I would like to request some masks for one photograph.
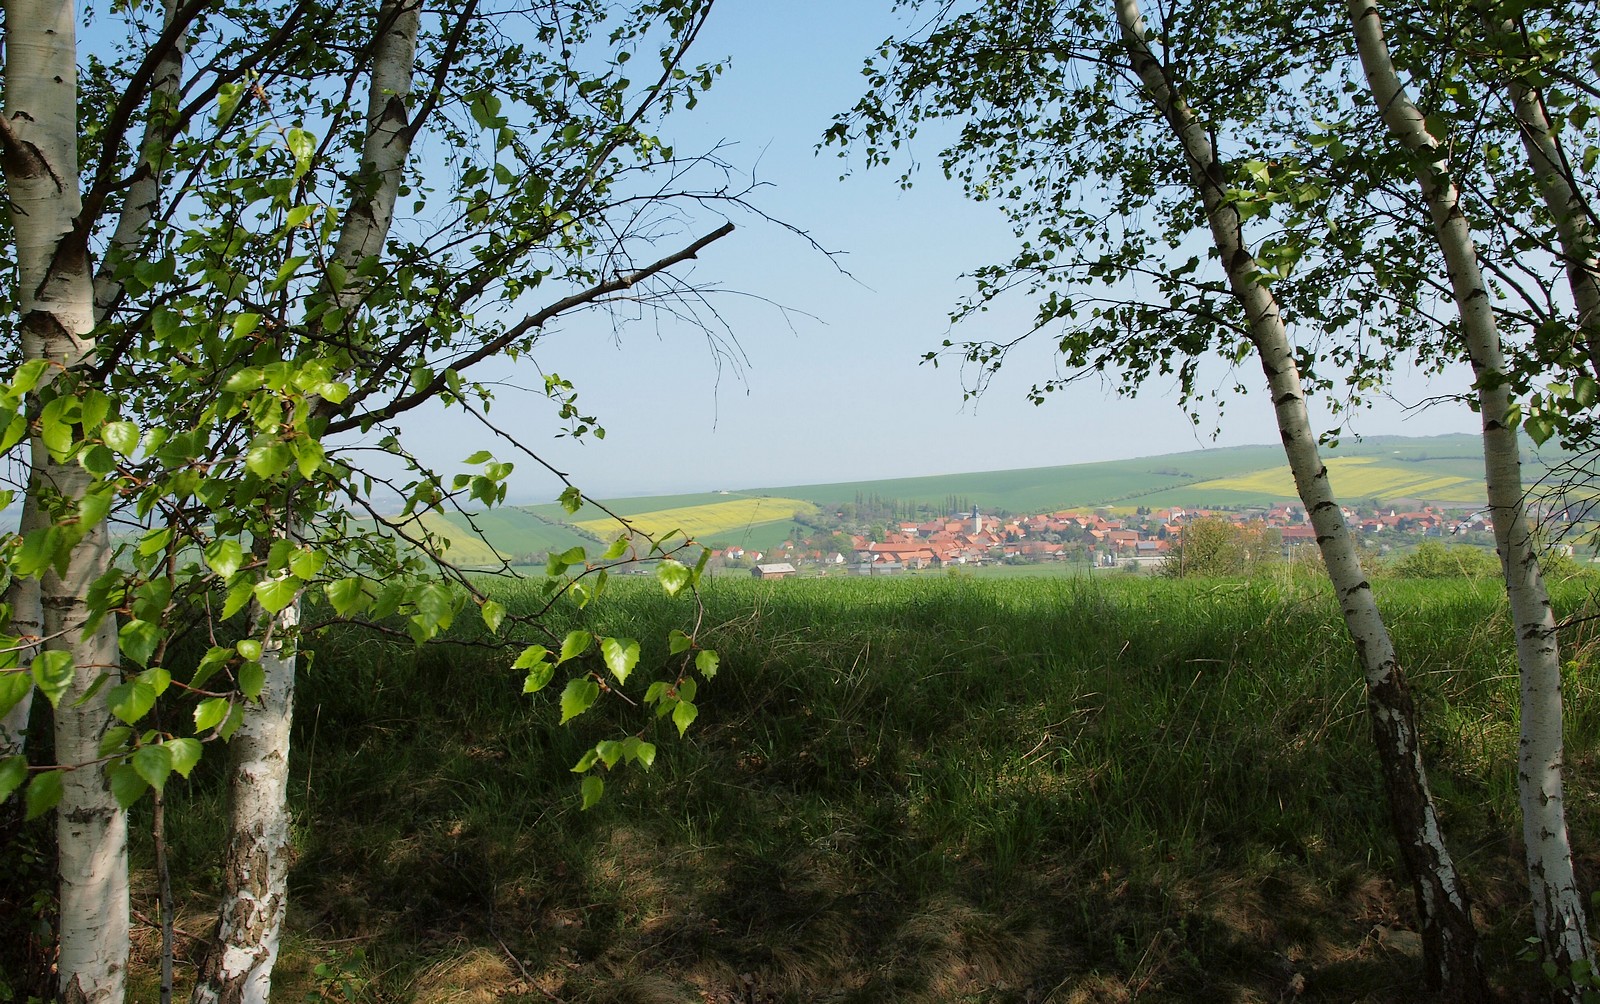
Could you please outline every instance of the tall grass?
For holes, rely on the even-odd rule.
[[[557,728],[553,694],[524,698],[509,654],[461,643],[415,651],[346,632],[322,640],[302,686],[292,771],[297,827],[291,941],[281,968],[278,1000],[344,994],[327,973],[350,969],[358,996],[373,1000],[760,1001],[1417,1000],[1419,965],[1367,733],[1358,666],[1329,595],[1287,574],[1274,581],[1212,582],[1115,576],[1069,579],[713,580],[705,591],[709,643],[722,653],[722,672],[700,691],[700,717],[685,740],[615,695],[565,728]],[[1509,995],[1538,984],[1530,965],[1515,958],[1528,927],[1515,834],[1516,676],[1502,600],[1490,582],[1378,583],[1414,684],[1446,827],[1480,905],[1492,968]],[[1570,631],[1570,804],[1585,877],[1594,880],[1594,628]],[[175,856],[194,929],[212,892],[220,797],[213,777],[174,794]],[[661,746],[654,770],[618,769],[597,809],[580,813],[571,765],[597,738],[638,732]],[[592,630],[658,639],[687,612],[645,584],[622,583],[584,618]],[[1585,598],[1575,585],[1560,600],[1571,609]]]

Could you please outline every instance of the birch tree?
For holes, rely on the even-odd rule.
[[[1471,226],[1452,175],[1447,141],[1436,133],[1412,100],[1391,59],[1378,6],[1370,0],[1348,0],[1349,15],[1373,100],[1394,138],[1414,155],[1416,180],[1427,202],[1439,248],[1447,263],[1450,283],[1473,367],[1483,434],[1489,505],[1512,612],[1521,685],[1521,712],[1518,777],[1524,840],[1535,925],[1547,959],[1565,979],[1566,996],[1575,1001],[1583,998],[1583,987],[1572,977],[1596,972],[1584,901],[1577,884],[1566,823],[1563,784],[1561,668],[1556,620],[1544,583],[1524,503],[1516,419],[1510,391],[1511,381]],[[1585,247],[1577,246],[1578,261],[1569,260],[1569,273],[1582,276]],[[1532,131],[1525,102],[1517,108],[1526,138]],[[1533,157],[1544,156],[1544,148],[1534,143]],[[1570,212],[1564,238],[1573,233]]]
[[[56,703],[55,744],[60,762],[85,766],[55,777],[41,798],[60,792],[57,830],[60,859],[60,997],[67,1002],[120,1002],[127,957],[128,895],[125,816],[98,761],[100,743],[111,722],[103,705],[81,703],[102,673],[118,664],[115,624],[90,608],[88,588],[110,569],[110,545],[104,521],[85,511],[92,506],[92,478],[69,458],[72,424],[92,428],[104,422],[109,403],[103,395],[76,396],[77,372],[95,350],[92,279],[88,250],[78,227],[79,211],[74,11],[71,3],[8,3],[4,111],[0,116],[0,158],[10,201],[17,264],[16,299],[24,370],[11,384],[13,394],[36,392],[41,405],[38,434],[29,437],[31,458],[28,492],[35,513],[47,513],[58,535],[77,538],[46,562],[13,569],[14,574],[37,576],[41,647],[31,660],[33,676]],[[18,605],[22,620],[33,618],[31,588]]]
[[[80,169],[71,5],[7,10],[6,183],[17,212],[18,277],[0,290],[19,302],[24,330],[64,328],[73,340],[34,349],[5,391],[5,449],[34,432],[34,471],[28,498],[41,514],[9,554],[17,580],[42,579],[46,649],[28,667],[59,715],[82,714],[93,739],[56,748],[57,769],[32,773],[17,755],[0,762],[0,796],[25,785],[30,813],[106,820],[98,857],[111,877],[80,894],[62,877],[62,996],[120,1000],[127,945],[125,806],[191,769],[209,739],[234,739],[233,826],[218,939],[196,991],[197,1000],[265,1000],[282,920],[287,742],[302,592],[316,586],[337,616],[402,617],[418,641],[445,629],[470,595],[439,580],[403,524],[364,533],[354,517],[377,515],[357,436],[380,429],[384,448],[404,453],[394,420],[432,401],[482,414],[492,395],[471,373],[487,360],[531,354],[548,328],[573,312],[622,302],[646,315],[656,302],[681,307],[687,286],[671,273],[733,228],[700,223],[704,207],[742,205],[713,160],[676,157],[650,127],[710,83],[717,67],[687,62],[710,3],[643,3],[622,11],[591,0],[489,11],[473,0],[422,16],[420,4],[391,0],[373,10],[301,1],[238,9],[196,0],[165,6],[159,28],[132,33],[121,62],[96,62],[98,154]],[[199,698],[193,736],[148,728],[147,715],[174,682],[164,652],[185,597],[221,590],[219,620],[248,615],[253,625],[235,645],[215,645],[177,688]],[[407,518],[457,496],[495,504],[512,467],[481,450],[468,460],[480,471],[451,478],[416,466],[400,490]],[[521,653],[530,693],[592,649],[587,637]],[[648,762],[654,751],[638,739],[608,744],[580,766],[586,806],[600,793],[597,763]],[[146,528],[129,547],[131,570],[110,565],[103,520],[115,503]],[[420,135],[442,140],[454,183],[439,195],[410,153]],[[545,376],[558,421],[591,428],[566,380]],[[690,683],[645,695],[685,728],[693,716]],[[602,664],[621,686],[639,659],[638,644],[611,639]],[[713,675],[716,661],[686,637],[671,644],[685,674]],[[563,717],[581,713],[600,693],[585,669],[562,696]],[[551,565],[553,597],[588,572],[583,554]],[[671,591],[692,583],[697,571],[668,561],[661,577]],[[485,624],[499,631],[506,611],[475,593]],[[409,234],[395,237],[396,204],[410,194]],[[630,82],[623,65],[640,53],[647,68],[644,84]],[[14,710],[21,673],[4,671],[6,707]],[[189,73],[183,53],[191,45],[207,54]],[[654,245],[702,226],[663,254]],[[407,100],[414,76],[427,82],[415,104]],[[73,834],[74,853],[96,846]],[[708,167],[710,186],[690,180]]]
[[[980,302],[1021,282],[1047,294],[1038,325],[1066,322],[1058,345],[1079,373],[1114,371],[1138,384],[1153,374],[1177,373],[1186,398],[1194,399],[1200,354],[1218,346],[1236,363],[1254,353],[1266,378],[1285,452],[1364,671],[1368,708],[1390,814],[1419,915],[1428,984],[1458,1000],[1487,1000],[1488,992],[1465,887],[1446,845],[1427,781],[1411,698],[1399,662],[1322,463],[1301,380],[1307,354],[1291,340],[1287,319],[1294,309],[1279,299],[1273,267],[1250,249],[1250,220],[1272,210],[1238,189],[1239,166],[1225,161],[1218,144],[1249,148],[1251,129],[1274,100],[1272,79],[1286,68],[1264,59],[1229,73],[1211,47],[1229,29],[1195,8],[1167,11],[1162,35],[1170,48],[1155,52],[1136,0],[1116,0],[1110,12],[1088,4],[986,5],[973,17],[942,8],[935,28],[916,40],[885,47],[885,63],[867,71],[877,88],[831,134],[840,141],[858,135],[870,161],[882,161],[924,118],[958,117],[961,138],[942,153],[945,170],[959,176],[973,195],[1002,199],[1024,240],[1023,251],[1008,265],[980,270]],[[1184,264],[1165,262],[1202,227],[1222,276],[1208,275],[1197,255]],[[1167,301],[1137,300],[1114,287],[1124,271],[1148,276]],[[1010,344],[969,344],[963,354],[986,375],[999,367]],[[1165,222],[1153,237],[1136,218],[1146,213]],[[1086,186],[1105,185],[1082,207],[1073,201]],[[1075,377],[1033,391],[1035,398]],[[1085,287],[1107,289],[1080,298]]]

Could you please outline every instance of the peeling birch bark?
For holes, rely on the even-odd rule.
[[[1149,98],[1183,146],[1193,187],[1203,203],[1215,247],[1226,270],[1231,292],[1246,312],[1252,341],[1267,379],[1284,448],[1300,496],[1316,531],[1318,544],[1364,670],[1368,709],[1391,819],[1417,903],[1428,984],[1454,1001],[1488,1001],[1488,991],[1465,889],[1444,840],[1422,760],[1411,697],[1390,638],[1322,462],[1305,401],[1293,345],[1274,296],[1244,242],[1239,214],[1225,199],[1226,175],[1203,123],[1175,90],[1148,45],[1145,23],[1136,0],[1115,0],[1118,23],[1133,66]]]
[[[1512,613],[1521,681],[1521,728],[1518,775],[1528,875],[1536,929],[1547,958],[1564,974],[1579,959],[1594,965],[1596,956],[1588,935],[1586,911],[1574,875],[1564,809],[1562,777],[1562,701],[1557,631],[1523,502],[1519,447],[1500,337],[1468,221],[1462,209],[1444,144],[1429,132],[1424,115],[1409,98],[1390,58],[1379,11],[1373,0],[1348,0],[1348,7],[1367,81],[1386,125],[1403,146],[1418,156],[1417,181],[1427,202],[1438,244],[1445,258],[1475,376],[1482,419],[1488,501]],[[1571,987],[1557,993],[1562,999],[1581,1000],[1581,991]]]
[[[58,996],[70,1004],[120,1004],[124,997],[129,944],[126,816],[112,796],[97,750],[111,720],[103,701],[76,704],[102,674],[118,674],[119,659],[114,620],[109,616],[88,632],[87,587],[111,568],[106,524],[100,522],[72,550],[65,571],[49,570],[39,582],[39,606],[46,649],[70,653],[76,670],[55,714],[56,763],[87,766],[67,770],[57,814],[60,890]],[[79,189],[75,12],[72,3],[61,0],[10,0],[7,7],[4,127],[0,150],[8,193],[13,204],[23,356],[75,367],[93,351],[93,294],[86,247],[72,225],[82,206]],[[28,492],[38,506],[70,505],[82,496],[91,479],[75,462],[59,463],[35,440]]]
[[[198,1004],[235,1004],[268,1001],[287,903],[290,821],[287,809],[288,769],[299,607],[296,602],[274,617],[257,608],[256,631],[269,633],[261,655],[264,683],[259,701],[247,709],[238,729],[228,743],[229,781],[229,826],[223,866],[223,894],[217,933],[201,962],[191,1000]]]

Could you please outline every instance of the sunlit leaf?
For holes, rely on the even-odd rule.
[[[636,640],[607,637],[601,639],[600,646],[602,657],[607,666],[620,683],[626,683],[627,678],[639,661],[640,655],[640,646]]]
[[[562,713],[561,722],[563,724],[588,710],[598,698],[600,692],[598,684],[594,680],[584,677],[571,679],[564,689],[560,700]]]

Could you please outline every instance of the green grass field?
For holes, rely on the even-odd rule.
[[[273,997],[286,1001],[346,1000],[324,973],[350,973],[356,1001],[779,1002],[1422,1001],[1411,912],[1380,797],[1356,660],[1326,589],[1282,571],[1258,581],[1182,581],[1118,575],[1010,579],[946,576],[759,582],[740,576],[713,579],[705,590],[702,641],[721,652],[721,673],[700,687],[698,719],[685,739],[627,702],[670,668],[662,638],[696,617],[689,599],[666,600],[649,582],[620,582],[589,611],[557,610],[556,631],[575,625],[642,638],[647,655],[626,687],[565,728],[556,726],[556,691],[524,698],[510,652],[448,644],[420,650],[349,632],[324,637],[301,685],[291,777],[296,826],[291,926]],[[1494,581],[1415,582],[1375,579],[1414,688],[1443,822],[1477,902],[1489,964],[1507,1000],[1520,1000],[1540,979],[1517,955],[1529,930],[1515,809],[1516,681],[1503,599]],[[1568,632],[1568,801],[1581,872],[1592,886],[1599,857],[1597,621]],[[190,785],[168,787],[183,931],[204,930],[223,806],[214,757]],[[612,771],[600,806],[580,813],[572,764],[597,739],[631,735],[659,744],[655,768]],[[146,811],[132,826],[143,868],[135,906],[151,917]],[[1562,615],[1582,610],[1591,587],[1572,581],[1556,592]],[[133,1000],[153,1003],[153,974],[141,964]],[[500,596],[515,609],[532,598],[506,586]],[[136,940],[148,961],[149,929]]]

